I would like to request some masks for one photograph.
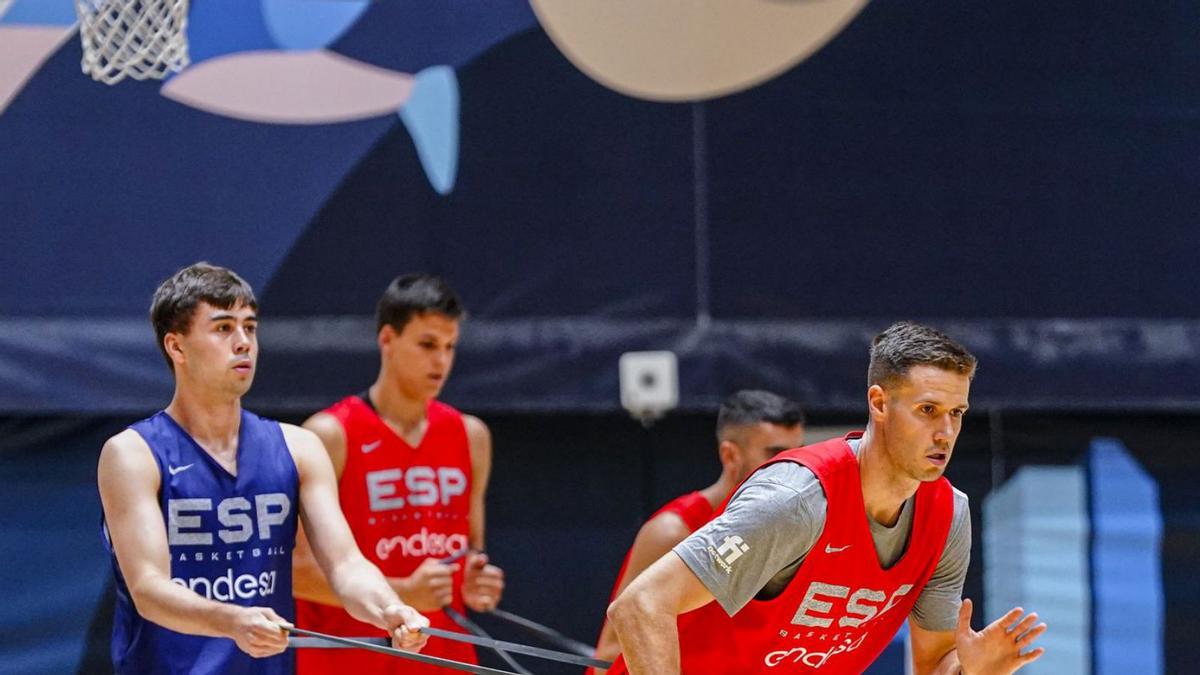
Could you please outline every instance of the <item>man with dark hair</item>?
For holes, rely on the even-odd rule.
[[[316,556],[343,603],[358,617],[392,636],[397,647],[419,650],[426,638],[417,632],[429,622],[400,600],[377,569],[360,554],[338,505],[334,475],[317,437],[308,431],[257,416],[241,408],[241,398],[252,385],[257,356],[257,303],[248,284],[229,269],[198,262],[165,280],[155,294],[150,314],[160,348],[173,372],[176,390],[168,407],[109,439],[101,451],[98,469],[103,531],[112,558],[117,594],[111,653],[117,673],[290,673],[285,627],[292,612],[291,559],[298,517],[305,521]]]
[[[782,451],[804,445],[804,414],[799,404],[767,391],[742,390],[727,398],[719,408],[716,435],[722,471],[716,482],[701,490],[680,496],[663,506],[641,527],[620,569],[610,601],[618,595],[653,562],[668,552],[710,519],[714,511],[753,470]],[[605,621],[596,649],[596,658],[612,661],[621,651],[611,623]]]
[[[909,617],[914,673],[1010,674],[1041,656],[1042,648],[1029,649],[1046,627],[1017,607],[978,633],[971,629],[972,602],[960,599],[970,548],[968,499],[942,476],[961,428],[977,360],[968,351],[937,330],[905,321],[887,329],[872,341],[867,396],[869,423],[865,432],[781,453],[752,474],[734,493],[724,511],[641,574],[608,609],[624,653],[609,673],[775,673],[786,672],[860,673],[877,657]]]
[[[464,309],[456,293],[437,276],[415,274],[399,277],[390,284],[377,306],[377,338],[381,365],[375,382],[366,392],[346,398],[313,416],[303,425],[321,437],[339,480],[341,504],[362,552],[381,568],[398,595],[426,614],[435,628],[458,629],[444,609],[489,611],[499,603],[504,584],[502,571],[488,562],[484,549],[485,495],[491,467],[491,438],[485,423],[436,400],[450,373]],[[342,635],[369,635],[371,629],[346,613],[308,551],[302,532],[295,558],[295,589],[298,620],[315,630]],[[300,675],[349,672],[410,673],[441,672],[434,669],[364,652],[308,650],[297,657]],[[443,640],[431,643],[425,653],[475,663],[477,658],[471,645]]]

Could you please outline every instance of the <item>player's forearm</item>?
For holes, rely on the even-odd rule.
[[[657,604],[649,593],[627,592],[619,596],[609,608],[608,617],[616,633],[625,659],[631,674],[673,675],[680,672],[679,639],[676,615]]]
[[[232,637],[235,616],[241,607],[207,599],[184,587],[169,580],[156,578],[141,581],[130,589],[135,607],[140,615],[151,622],[180,633],[213,637]]]
[[[472,505],[469,519],[468,534],[468,544],[471,551],[485,551],[485,507],[481,501]]]
[[[383,628],[385,627],[383,611],[389,605],[405,604],[376,566],[361,556],[355,556],[344,561],[332,570],[330,576],[330,584],[340,603],[350,615],[359,620]]]

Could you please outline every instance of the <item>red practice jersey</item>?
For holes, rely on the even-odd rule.
[[[388,577],[408,576],[427,558],[446,558],[468,549],[471,476],[470,450],[462,415],[450,406],[432,400],[427,409],[428,430],[415,448],[395,433],[362,397],[350,396],[323,411],[339,419],[346,436],[346,463],[339,482],[340,503],[361,552]],[[303,649],[297,651],[297,674],[302,675],[361,673],[435,674],[444,670],[394,657],[350,649]],[[352,618],[343,608],[297,599],[297,627],[344,636],[381,636],[383,631]],[[473,646],[432,637],[421,653],[476,663]],[[462,632],[443,611],[423,612],[433,627]],[[462,571],[455,575],[453,607],[462,613]]]
[[[673,513],[680,517],[688,527],[689,532],[693,532],[705,524],[714,514],[714,510],[705,497],[698,491],[682,495],[669,502],[653,514],[648,520],[652,520],[665,513]],[[609,599],[610,603],[614,600],[626,574],[632,552],[632,546],[627,553],[621,565]],[[588,668],[585,675],[591,675],[597,671]]]
[[[879,656],[900,628],[935,569],[943,551],[953,515],[953,490],[945,477],[919,486],[916,496],[914,517],[908,545],[902,557],[887,570],[880,567],[865,511],[857,459],[843,438],[784,452],[766,464],[784,461],[798,462],[814,472],[826,495],[828,506],[824,528],[791,582],[777,598],[752,601],[730,618],[716,601],[679,617],[682,673],[827,673],[833,675],[860,673]],[[729,566],[737,562],[739,541],[729,541],[709,553]],[[608,673],[615,675],[628,672],[621,658]]]

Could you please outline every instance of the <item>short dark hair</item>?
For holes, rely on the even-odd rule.
[[[432,312],[443,315],[451,319],[459,319],[465,315],[465,310],[459,297],[451,287],[439,276],[421,273],[404,275],[396,278],[390,283],[376,306],[377,331],[388,325],[397,331],[401,331],[414,315]]]
[[[230,269],[203,262],[198,262],[179,270],[160,284],[154,294],[150,310],[150,316],[160,350],[173,372],[173,363],[167,354],[163,341],[168,333],[187,333],[194,311],[201,302],[223,309],[231,309],[240,305],[246,305],[257,311],[258,304],[250,285]]]
[[[870,351],[870,363],[868,371],[868,386],[890,384],[906,375],[913,366],[927,365],[965,375],[973,380],[978,360],[967,349],[938,330],[909,321],[902,321],[892,325],[874,338]]]
[[[805,423],[805,414],[798,403],[768,391],[760,390],[741,390],[727,398],[719,408],[716,432],[718,441],[726,440],[726,431],[731,427],[748,426],[763,422],[786,427],[791,427]]]

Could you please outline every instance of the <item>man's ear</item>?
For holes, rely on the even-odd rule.
[[[182,348],[182,335],[174,332],[168,332],[163,339],[163,344],[164,350],[173,363],[177,366],[187,361]]]
[[[723,469],[737,468],[741,452],[739,446],[735,443],[729,440],[722,440],[718,449],[719,458],[722,465]]]
[[[382,349],[393,341],[397,336],[395,329],[389,324],[385,324],[379,331],[377,335],[377,345]]]
[[[881,385],[876,384],[869,387],[867,394],[869,414],[872,420],[877,421],[881,421],[886,418],[888,408],[889,398],[887,392]]]

